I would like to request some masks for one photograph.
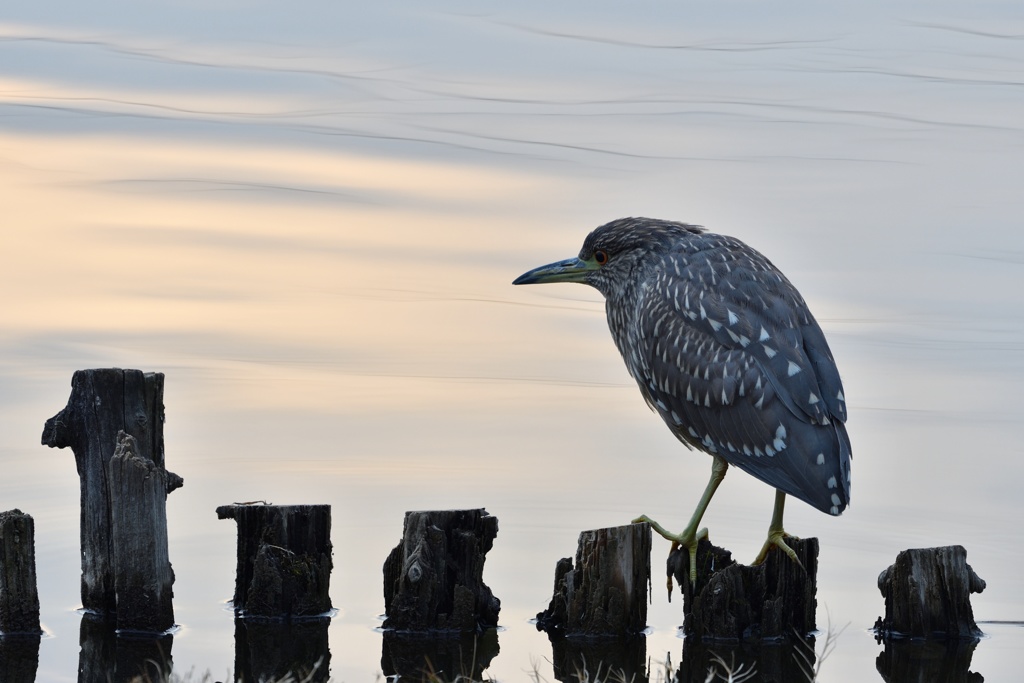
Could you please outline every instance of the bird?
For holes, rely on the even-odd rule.
[[[632,521],[650,523],[654,531],[689,553],[690,581],[696,583],[696,546],[709,532],[698,528],[711,499],[731,465],[777,489],[766,541],[754,562],[762,563],[773,546],[800,564],[782,524],[787,494],[829,514],[838,517],[850,503],[852,449],[846,428],[847,406],[840,375],[825,336],[800,293],[769,259],[737,238],[709,232],[699,225],[639,217],[616,219],[593,230],[585,239],[578,256],[535,268],[514,279],[513,285],[571,282],[589,285],[604,295],[606,315],[612,338],[644,398],[684,446],[712,456],[711,477],[685,530],[673,534],[645,514]]]

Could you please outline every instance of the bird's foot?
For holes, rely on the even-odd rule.
[[[783,552],[802,569],[805,569],[797,555],[787,543],[785,539],[800,540],[796,537],[786,534],[782,528],[770,530],[767,538],[758,555],[753,562],[752,566],[759,565],[765,561],[767,554],[772,547],[776,547]]]
[[[642,515],[632,520],[632,524],[648,522],[653,530],[671,543],[670,554],[679,548],[685,548],[689,555],[690,585],[695,586],[697,577],[696,566],[696,560],[697,548],[700,541],[708,538],[708,531],[706,527],[696,531],[691,527],[678,534],[670,532],[646,515]],[[672,583],[672,576],[670,575],[667,581],[667,585],[670,601],[673,588]]]

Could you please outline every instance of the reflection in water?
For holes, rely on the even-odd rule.
[[[444,680],[454,680],[459,677],[471,680],[483,680],[482,674],[499,652],[497,629],[491,628],[480,634],[422,634],[406,632],[384,631],[381,668],[385,676],[396,676],[413,681],[429,680],[434,673]]]
[[[38,666],[41,635],[26,635],[18,634],[8,636],[0,635],[0,681],[7,683],[34,683]]]
[[[815,638],[811,637],[801,641],[730,643],[707,644],[691,639],[684,643],[682,660],[676,679],[680,683],[705,683],[711,671],[716,671],[725,674],[725,666],[738,677],[743,672],[754,671],[751,677],[741,679],[755,683],[798,683],[811,680],[807,673],[813,670],[815,661]]]
[[[91,683],[98,681],[113,683],[128,683],[140,676],[145,680],[161,680],[168,676],[172,668],[171,649],[174,637],[169,634],[118,634],[113,623],[86,613],[81,620],[80,638],[79,683]]]
[[[885,650],[876,658],[876,667],[883,680],[887,683],[983,683],[984,678],[981,674],[968,671],[978,640],[931,641],[904,639],[890,639],[885,644]]]
[[[243,683],[251,683],[282,679],[290,673],[311,683],[326,683],[330,677],[330,652],[328,642],[328,628],[331,622],[330,617],[283,621],[236,618],[235,623],[235,670],[233,680]]]
[[[647,683],[649,678],[646,666],[646,638],[642,636],[630,638],[593,638],[568,636],[551,638],[554,678],[565,683],[595,680],[632,681],[636,683]]]

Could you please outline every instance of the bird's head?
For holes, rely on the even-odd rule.
[[[577,282],[592,286],[610,298],[635,279],[632,274],[637,266],[653,255],[672,248],[687,237],[704,232],[700,226],[646,218],[623,218],[598,227],[587,236],[578,256],[532,269],[515,279],[513,285],[561,282]]]

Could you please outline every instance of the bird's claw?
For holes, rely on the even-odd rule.
[[[679,534],[670,532],[646,515],[642,515],[632,520],[632,523],[648,523],[653,530],[671,543],[670,554],[681,548],[686,548],[689,556],[689,568],[691,588],[695,587],[697,578],[696,561],[697,548],[700,541],[709,537],[708,529],[705,527],[696,532],[689,529]],[[667,581],[668,594],[670,602],[673,588],[671,574]]]
[[[768,537],[758,555],[753,562],[752,566],[760,565],[767,558],[767,554],[772,547],[776,547],[783,552],[802,569],[805,569],[799,558],[790,546],[786,543],[785,539],[790,538],[794,540],[800,540],[796,537],[787,535],[782,529],[770,531]]]

